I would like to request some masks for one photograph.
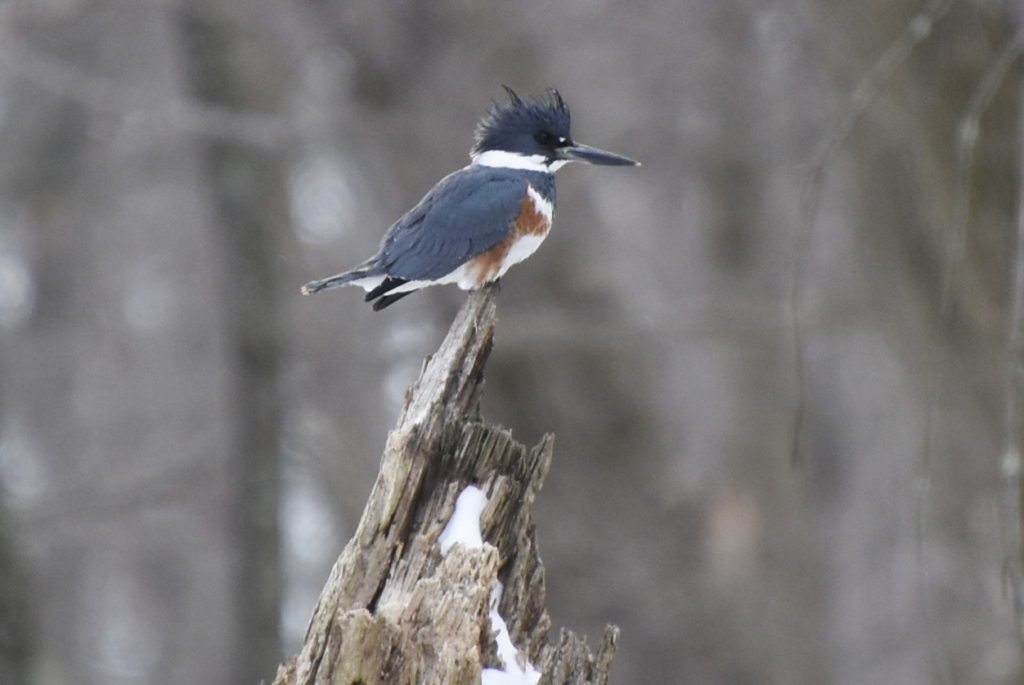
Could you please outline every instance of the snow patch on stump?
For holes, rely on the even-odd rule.
[[[502,669],[484,668],[481,673],[481,685],[535,685],[542,676],[513,644],[506,624],[497,609],[504,589],[500,582],[496,582],[491,594],[489,615],[492,633],[496,633],[497,655],[504,665]],[[476,486],[468,485],[460,494],[456,501],[455,510],[438,539],[442,554],[447,554],[456,543],[461,544],[464,549],[474,549],[484,546],[480,526],[480,516],[488,502],[486,495]]]

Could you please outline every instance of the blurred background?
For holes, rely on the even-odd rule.
[[[3,0],[0,14],[0,683],[260,683],[296,648],[329,568],[355,527],[405,390],[465,299],[455,288],[433,289],[374,314],[354,290],[303,299],[298,286],[353,265],[373,252],[384,230],[443,175],[467,163],[474,124],[507,84],[529,95],[557,86],[573,109],[576,138],[644,161],[640,169],[570,167],[559,174],[559,216],[550,239],[502,283],[496,346],[487,369],[483,414],[531,445],[547,431],[557,434],[555,460],[535,513],[553,623],[598,638],[606,622],[623,628],[612,677],[616,683],[1015,683],[1024,681],[1016,614],[1021,605],[1018,499],[1024,273],[1020,236],[1023,9],[1012,0],[797,0],[500,2],[467,0]]]

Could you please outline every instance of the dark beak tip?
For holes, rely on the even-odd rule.
[[[642,166],[640,162],[629,158],[619,157],[616,159],[610,159],[595,162],[596,164],[614,166],[623,166],[630,167],[628,166],[637,167]]]
[[[640,166],[640,163],[627,157],[589,146],[578,144],[565,150],[565,158],[595,165],[622,166]]]

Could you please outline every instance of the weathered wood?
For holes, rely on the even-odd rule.
[[[551,464],[553,439],[549,434],[532,450],[514,441],[508,431],[479,422],[478,405],[484,366],[492,346],[495,322],[494,288],[471,293],[436,354],[427,360],[416,383],[410,388],[398,424],[388,437],[379,473],[357,530],[336,563],[313,612],[301,651],[278,670],[276,685],[409,683],[478,684],[482,666],[499,666],[489,616],[489,601],[497,580],[505,584],[499,608],[514,644],[544,674],[541,683],[605,684],[619,631],[610,626],[595,658],[583,640],[564,630],[557,646],[546,642],[551,621],[544,607],[544,570],[538,555],[531,507]],[[437,539],[452,514],[458,493],[470,482],[484,490],[489,501],[480,518],[485,546],[469,550],[457,545],[442,556]]]

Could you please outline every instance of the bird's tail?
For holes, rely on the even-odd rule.
[[[374,276],[373,267],[366,267],[364,266],[323,279],[310,282],[302,286],[301,291],[302,295],[310,295],[325,290],[355,283],[365,278]]]

